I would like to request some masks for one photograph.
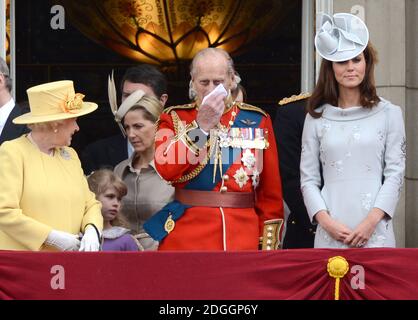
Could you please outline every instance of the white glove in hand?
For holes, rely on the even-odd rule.
[[[61,231],[56,230],[52,230],[49,234],[45,242],[48,245],[53,246],[57,248],[62,251],[76,251],[79,249],[80,245],[80,241],[76,235]]]
[[[82,237],[81,241],[81,245],[79,251],[99,251],[100,247],[100,243],[98,235],[95,228],[91,225],[88,225],[85,230],[84,236]]]

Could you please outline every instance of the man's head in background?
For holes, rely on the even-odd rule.
[[[162,73],[154,66],[146,64],[142,64],[137,66],[129,68],[125,73],[121,81],[122,102],[133,92],[137,90],[143,90],[147,94],[156,97],[161,103],[164,106],[168,98],[167,89],[167,80],[164,74]]]

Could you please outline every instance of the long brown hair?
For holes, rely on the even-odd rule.
[[[315,118],[318,118],[322,116],[322,112],[318,112],[315,110],[324,104],[328,104],[338,106],[339,89],[337,81],[336,81],[333,69],[333,62],[328,60],[323,59],[317,84],[311,96],[308,101],[307,110],[310,115]],[[378,61],[377,58],[377,53],[370,41],[365,50],[363,51],[366,63],[365,77],[360,85],[360,98],[361,105],[365,108],[371,108],[377,105],[380,99],[377,95],[376,91],[374,73],[374,68]]]

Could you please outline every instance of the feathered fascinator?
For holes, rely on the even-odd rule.
[[[109,103],[111,108],[112,114],[113,114],[118,125],[125,138],[127,135],[122,123],[122,120],[128,111],[135,105],[140,101],[145,94],[145,92],[141,90],[137,90],[128,96],[118,108],[117,103],[117,97],[116,88],[114,80],[114,72],[113,69],[111,74],[108,79],[108,93]]]

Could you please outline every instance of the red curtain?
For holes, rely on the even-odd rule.
[[[323,249],[304,249],[302,250],[282,250],[266,252],[134,252],[127,253],[117,252],[82,253],[76,252],[56,253],[0,251],[0,299],[130,299],[153,300],[270,300],[293,299],[334,299],[335,280],[328,275],[327,269],[328,259],[337,256],[342,256],[348,261],[350,269],[340,282],[340,300],[363,299],[418,299],[418,249],[347,249],[343,250]],[[364,281],[364,288],[360,285],[359,279]]]

